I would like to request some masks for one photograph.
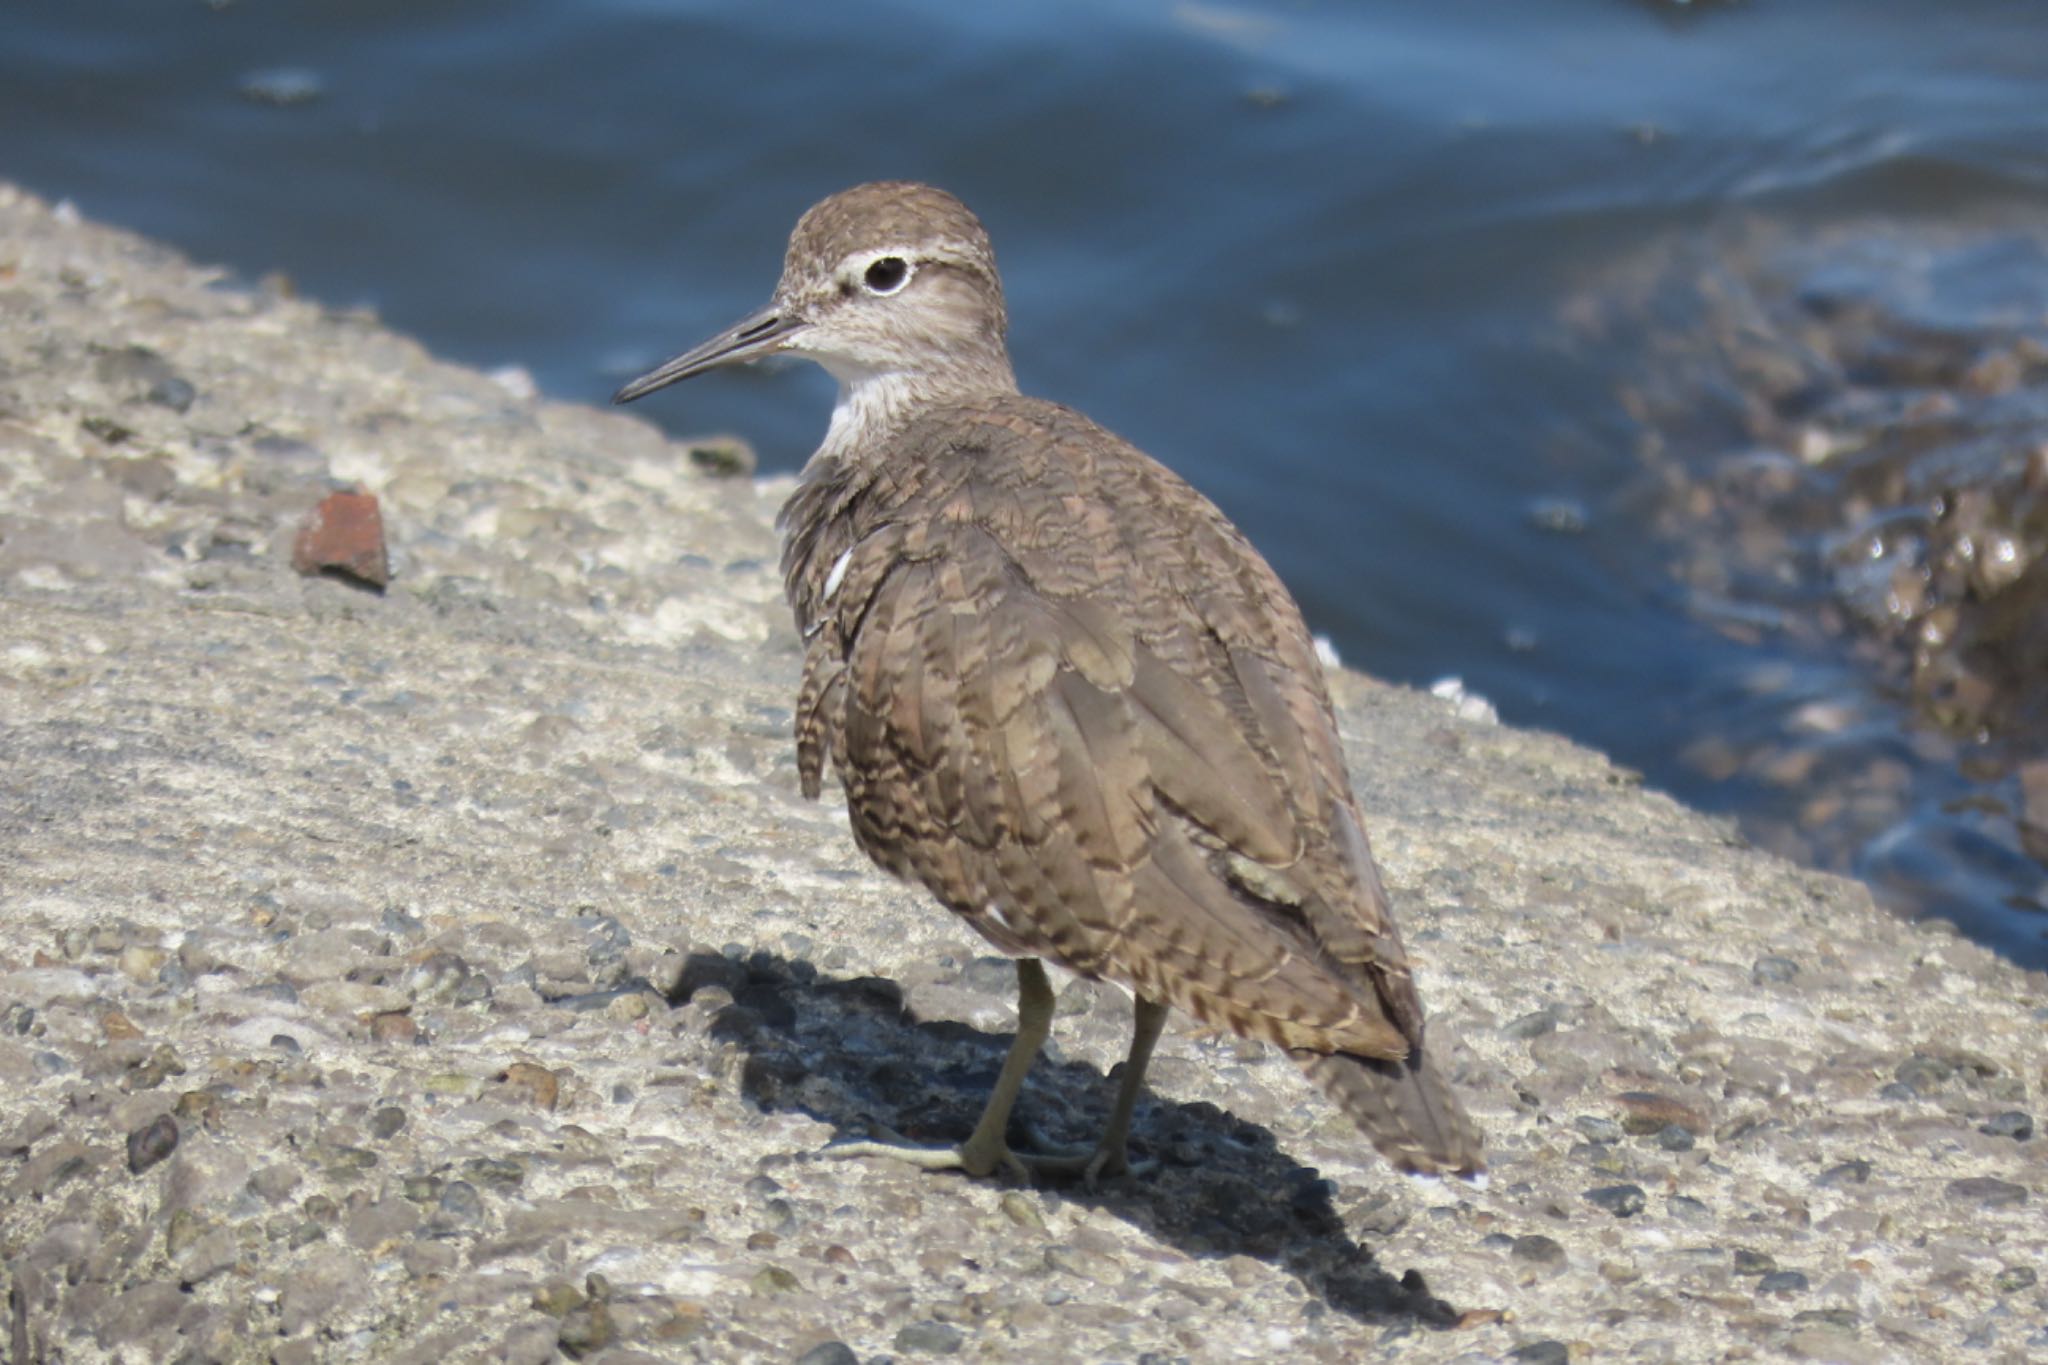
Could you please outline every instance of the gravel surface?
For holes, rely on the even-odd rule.
[[[772,569],[780,482],[754,483],[729,443],[701,459],[631,417],[536,400],[527,383],[444,365],[367,318],[222,284],[165,249],[0,186],[0,1258],[8,1360],[1088,1360],[1990,1360],[2048,1357],[2048,1147],[2037,1133],[2048,1082],[2048,985],[1950,933],[1883,917],[1859,886],[1763,856],[1583,748],[1487,722],[1483,709],[1339,675],[1335,682],[1362,798],[1433,1010],[1435,1044],[1489,1135],[1492,1177],[1481,1186],[1396,1177],[1281,1057],[1176,1021],[1162,1042],[1133,1142],[1160,1172],[1090,1189],[1027,1188],[818,1156],[824,1143],[883,1124],[927,1140],[965,1134],[1013,1025],[1010,970],[940,910],[864,866],[834,805],[800,800],[788,728],[798,652]],[[1053,1139],[1090,1138],[1129,1022],[1118,991],[1074,981],[1022,1106]],[[292,571],[294,536],[327,493],[359,484],[379,497],[392,577],[387,590]]]

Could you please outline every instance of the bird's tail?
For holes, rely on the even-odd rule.
[[[1418,1046],[1407,1061],[1390,1061],[1353,1055],[1295,1051],[1291,1055],[1314,1082],[1360,1127],[1381,1155],[1401,1170],[1429,1174],[1475,1175],[1484,1169],[1481,1134],[1425,1052]]]

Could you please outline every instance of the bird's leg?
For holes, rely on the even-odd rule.
[[[1029,1178],[1029,1168],[1008,1146],[1006,1133],[1011,1111],[1029,1069],[1050,1030],[1055,997],[1042,964],[1035,958],[1016,959],[1018,983],[1018,1028],[997,1081],[972,1135],[957,1147],[930,1148],[884,1141],[861,1141],[830,1144],[824,1153],[836,1157],[884,1156],[902,1160],[925,1169],[958,1169],[975,1176],[987,1176],[1000,1165],[1021,1179]]]
[[[1035,1174],[1081,1176],[1091,1187],[1100,1177],[1150,1171],[1157,1163],[1143,1163],[1140,1169],[1128,1161],[1127,1141],[1137,1098],[1152,1054],[1168,1013],[1167,1005],[1134,996],[1132,1038],[1111,1116],[1093,1152],[1026,1154],[1021,1159]]]

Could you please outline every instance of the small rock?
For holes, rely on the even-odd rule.
[[[1657,1134],[1667,1127],[1675,1125],[1693,1134],[1705,1132],[1711,1126],[1706,1116],[1694,1108],[1668,1096],[1641,1091],[1623,1093],[1615,1098],[1623,1113],[1620,1126],[1627,1134],[1638,1136]]]
[[[130,945],[122,950],[118,959],[118,965],[123,974],[142,985],[154,982],[158,973],[169,959],[168,952],[154,946]]]
[[[1036,1201],[1014,1191],[1004,1194],[999,1202],[999,1207],[1004,1216],[1017,1226],[1041,1233],[1046,1231],[1046,1226],[1038,1211]]]
[[[190,1209],[179,1209],[174,1212],[167,1225],[165,1236],[166,1253],[171,1259],[176,1260],[209,1229],[203,1218]]]
[[[488,1187],[502,1191],[516,1190],[523,1184],[526,1172],[524,1167],[516,1161],[503,1158],[478,1157],[463,1162],[463,1170],[476,1181]]]
[[[735,478],[750,476],[757,466],[756,454],[747,442],[735,436],[713,436],[692,440],[687,447],[687,457],[693,467],[712,477]]]
[[[551,1111],[556,1108],[559,1092],[559,1083],[556,1073],[542,1066],[525,1062],[516,1062],[507,1067],[502,1079],[514,1095],[540,1108]]]
[[[1646,1204],[1646,1194],[1640,1186],[1633,1184],[1622,1184],[1591,1189],[1584,1193],[1587,1201],[1619,1218],[1630,1217],[1642,1211]]]
[[[953,1354],[960,1350],[965,1340],[964,1334],[956,1327],[935,1321],[927,1320],[905,1326],[896,1333],[893,1344],[897,1351],[915,1351],[930,1354]]]
[[[1516,1260],[1547,1268],[1561,1268],[1567,1264],[1567,1255],[1563,1247],[1554,1239],[1541,1234],[1531,1234],[1514,1238],[1510,1250],[1511,1256]]]
[[[860,1359],[853,1350],[841,1341],[831,1340],[814,1346],[795,1359],[794,1365],[860,1365]]]
[[[1624,1136],[1622,1126],[1610,1119],[1593,1115],[1580,1115],[1573,1120],[1574,1126],[1593,1143],[1610,1143],[1618,1141]]]
[[[1769,1254],[1745,1248],[1737,1248],[1733,1254],[1733,1263],[1734,1273],[1739,1276],[1764,1275],[1777,1269],[1776,1259]]]
[[[1775,955],[1765,955],[1756,959],[1752,966],[1751,977],[1753,984],[1780,984],[1791,981],[1801,970],[1800,965],[1791,959]]]
[[[617,1332],[608,1306],[600,1301],[573,1309],[563,1316],[557,1338],[561,1352],[573,1359],[580,1359],[609,1345]]]
[[[458,1180],[446,1183],[437,1200],[438,1211],[447,1219],[458,1224],[473,1224],[481,1221],[484,1213],[482,1199],[476,1187],[466,1181]]]
[[[120,1011],[110,1010],[101,1016],[100,1023],[103,1034],[110,1041],[116,1042],[140,1039],[143,1035],[141,1030]]]
[[[2028,1266],[2005,1266],[1995,1275],[1993,1281],[1994,1288],[2001,1293],[2014,1293],[2034,1287],[2038,1281],[2037,1271]]]
[[[1896,1082],[1909,1088],[1915,1097],[1933,1092],[1948,1082],[1954,1076],[1954,1068],[1942,1060],[1922,1054],[1917,1054],[1895,1068],[1894,1077]]]
[[[387,1140],[396,1135],[406,1127],[408,1117],[405,1110],[396,1106],[383,1106],[378,1109],[371,1119],[370,1129],[372,1136],[380,1140]]]
[[[390,574],[381,514],[376,497],[359,487],[355,491],[330,493],[303,522],[294,542],[292,566],[301,575],[331,574],[381,591],[389,582]]]
[[[164,1114],[128,1134],[127,1145],[128,1166],[132,1173],[139,1174],[155,1165],[170,1155],[175,1150],[181,1133],[175,1121],[170,1115]]]
[[[536,1290],[531,1301],[533,1307],[552,1317],[561,1318],[587,1302],[586,1296],[569,1282],[556,1280],[549,1283]]]
[[[1557,1015],[1546,1009],[1523,1014],[1502,1027],[1501,1032],[1504,1036],[1512,1039],[1525,1040],[1536,1038],[1554,1031],[1557,1025]]]
[[[795,1274],[785,1268],[771,1264],[764,1267],[753,1276],[749,1283],[750,1291],[763,1297],[798,1291],[802,1288],[801,1282]]]
[[[1873,1171],[1872,1163],[1862,1158],[1852,1158],[1829,1168],[1816,1178],[1815,1184],[1824,1188],[1838,1187],[1843,1185],[1867,1183]]]
[[[397,1011],[386,1011],[371,1016],[369,1023],[370,1034],[373,1040],[381,1043],[408,1044],[418,1041],[419,1033],[417,1024],[408,1013]]]
[[[1680,1125],[1674,1123],[1666,1126],[1656,1134],[1656,1141],[1659,1147],[1668,1151],[1679,1152],[1692,1150],[1695,1145],[1695,1138],[1692,1132]]]
[[[2026,1142],[2033,1136],[2034,1126],[2031,1115],[2017,1110],[2000,1113],[1979,1127],[1979,1131],[1990,1136],[2011,1138],[2019,1142]]]
[[[1569,1365],[1570,1351],[1566,1343],[1553,1339],[1543,1339],[1518,1345],[1507,1353],[1507,1359],[1531,1365]]]
[[[2025,1186],[1991,1177],[1971,1177],[1949,1181],[1945,1191],[1953,1198],[1974,1203],[1992,1209],[2018,1206],[2029,1201],[2029,1192]]]
[[[1775,1270],[1763,1276],[1758,1283],[1758,1293],[1784,1295],[1806,1292],[1809,1288],[1808,1277],[1798,1270]]]

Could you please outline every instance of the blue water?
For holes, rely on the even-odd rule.
[[[1701,625],[1663,578],[1660,555],[1615,495],[1638,470],[1614,408],[1614,358],[1556,346],[1560,315],[1620,257],[1741,210],[1799,220],[1967,215],[1980,203],[2048,205],[2048,5],[2017,0],[1812,0],[1738,5],[1496,0],[1437,3],[635,3],[104,2],[10,7],[0,19],[0,174],[252,276],[275,269],[333,304],[367,304],[444,355],[482,365],[524,364],[552,396],[590,401],[766,297],[792,220],[820,195],[868,177],[926,178],[961,193],[992,227],[1010,292],[1016,366],[1026,389],[1077,405],[1182,470],[1246,527],[1350,663],[1407,683],[1457,674],[1516,722],[1556,728],[1607,750],[1695,803],[1763,821],[1786,794],[1710,780],[1679,757],[1698,736],[1754,721],[1741,679],[1762,663],[1792,670],[1798,695],[1863,687],[1840,658],[1775,656]],[[1962,779],[1937,770],[1886,841],[1813,855],[1867,875],[1906,911],[1945,913],[2019,960],[2048,964],[2039,865],[1958,855],[1942,809]],[[824,377],[798,368],[693,385],[639,409],[678,430],[744,432],[770,469],[795,469],[820,434],[831,396]],[[1583,535],[1546,530],[1529,513],[1546,498],[1584,510]],[[1889,877],[1902,840],[1941,874]]]

